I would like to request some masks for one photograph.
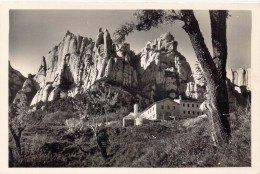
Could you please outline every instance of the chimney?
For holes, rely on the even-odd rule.
[[[138,113],[138,104],[134,104],[134,116],[136,117]]]
[[[183,96],[179,95],[179,100],[182,100],[182,97]]]

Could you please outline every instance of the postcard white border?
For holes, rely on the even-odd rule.
[[[26,173],[26,174],[30,173],[34,174],[59,173],[67,174],[76,173],[116,173],[120,174],[141,173],[147,173],[152,174],[163,173],[192,174],[196,173],[205,174],[213,173],[244,174],[252,173],[253,174],[260,174],[260,114],[259,110],[260,88],[259,82],[260,82],[260,31],[260,3],[208,3],[204,2],[202,3],[182,2],[178,3],[164,2],[88,2],[70,2],[66,1],[64,2],[0,2],[0,112],[1,110],[0,121],[1,126],[0,135],[1,136],[0,143],[0,174],[19,173],[19,174]],[[252,95],[252,167],[218,168],[8,168],[8,98],[8,67],[9,53],[8,49],[9,19],[9,9],[192,9],[200,10],[217,9],[240,10],[252,10],[252,16],[251,63]]]

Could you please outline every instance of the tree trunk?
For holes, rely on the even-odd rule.
[[[226,72],[227,50],[226,27],[226,21],[228,13],[226,10],[210,10],[209,13],[210,13],[211,27],[212,38],[213,54],[213,59],[216,66],[218,72],[219,80],[220,81],[217,89],[216,90],[216,95],[217,99],[210,99],[211,103],[215,105],[213,108],[217,108],[218,114],[219,115],[221,116],[221,120],[217,122],[217,118],[214,117],[215,115],[212,116],[214,123],[219,124],[221,125],[217,127],[223,126],[224,133],[222,132],[223,136],[217,135],[215,136],[219,137],[223,137],[225,135],[228,137],[225,137],[225,141],[228,141],[231,136],[231,131],[229,123],[229,104],[227,88],[226,81]],[[221,131],[217,131],[215,132],[220,133]]]
[[[226,26],[226,22],[221,21],[222,18],[218,19],[220,14],[215,12],[211,12],[212,28],[212,39],[214,51],[214,55],[215,59],[213,60],[204,41],[204,39],[201,33],[197,19],[196,19],[192,10],[183,10],[182,12],[184,24],[183,28],[188,34],[198,60],[202,68],[205,77],[207,82],[208,94],[207,100],[209,112],[208,113],[212,126],[212,130],[213,140],[216,144],[221,146],[229,141],[230,137],[230,127],[228,119],[229,111],[229,106],[227,93],[226,80],[226,73],[225,69],[227,56],[226,35],[226,31],[224,32]],[[219,26],[217,30],[213,30],[215,26]]]
[[[103,137],[100,137],[99,133],[96,138],[98,146],[99,149],[102,155],[105,159],[108,157],[106,149],[106,146],[102,144],[106,142],[103,141]]]
[[[220,145],[221,147],[224,143],[228,143],[228,142],[231,136],[230,134],[231,132],[228,117],[229,116],[226,110],[229,107],[225,105],[225,101],[227,97],[225,94],[221,85],[217,86],[210,84],[208,84],[208,90],[209,94],[207,100],[208,100],[207,107],[209,110],[209,115],[208,113],[212,126],[212,130],[213,140],[215,140],[216,145]]]
[[[10,130],[16,145],[17,151],[19,154],[20,155],[22,155],[21,146],[21,142],[20,141],[22,133],[22,132],[19,131],[18,135],[17,136],[13,128],[10,126]]]
[[[226,26],[226,21],[228,13],[226,10],[210,10],[211,28],[212,38],[213,54],[213,59],[217,68],[219,77],[220,77],[220,81],[219,85],[220,95],[217,105],[218,105],[222,113],[226,115],[227,116],[222,118],[227,120],[223,120],[223,124],[224,123],[228,122],[229,114],[229,104],[227,88],[226,79],[226,71],[227,51]],[[228,134],[230,134],[230,126],[229,124],[225,125],[225,126],[227,130]]]
[[[9,167],[14,167],[15,166],[14,163],[15,163],[14,160],[13,152],[11,148],[9,146]]]

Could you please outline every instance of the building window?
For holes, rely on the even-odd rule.
[[[175,106],[173,106],[174,111],[175,110]]]
[[[192,104],[192,107],[194,107],[194,104]]]
[[[185,104],[183,102],[183,107],[185,107]]]
[[[148,109],[148,113],[149,115],[149,111]]]
[[[166,106],[168,107],[169,110],[170,108],[170,106]]]
[[[155,114],[154,113],[153,118],[155,118]]]
[[[204,114],[203,111],[202,114]]]
[[[199,107],[198,103],[197,105],[197,109]]]
[[[185,114],[185,111],[182,112]]]
[[[189,107],[189,104],[187,104],[187,107]]]
[[[154,108],[153,106],[153,110],[154,112]]]
[[[199,115],[199,112],[196,113]]]
[[[161,105],[161,109],[164,109],[164,105]]]
[[[188,111],[188,114],[190,114],[190,111]]]
[[[193,115],[195,115],[195,112],[193,110]]]

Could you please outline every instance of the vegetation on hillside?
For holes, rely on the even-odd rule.
[[[229,144],[225,146],[217,148],[213,146],[209,125],[207,117],[202,118],[192,124],[186,124],[191,120],[183,120],[167,122],[161,122],[151,123],[146,125],[126,128],[122,127],[122,119],[123,115],[119,115],[119,112],[109,113],[110,117],[109,124],[100,126],[100,131],[102,139],[101,143],[106,149],[106,158],[102,153],[93,130],[88,122],[93,120],[85,120],[80,119],[79,112],[70,112],[57,109],[53,112],[42,114],[46,108],[48,103],[43,110],[39,109],[35,114],[35,120],[42,120],[34,123],[27,126],[22,135],[21,142],[22,156],[15,156],[13,152],[13,157],[10,161],[10,167],[18,166],[29,167],[220,167],[227,166],[232,167],[251,166],[251,138],[250,134],[251,130],[251,117],[250,108],[238,107],[235,113],[231,113],[230,120],[232,132],[232,137]]]

